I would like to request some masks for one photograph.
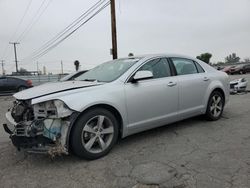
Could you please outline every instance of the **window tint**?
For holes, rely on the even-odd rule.
[[[199,63],[195,62],[198,72],[201,73],[206,72],[204,70]]]
[[[193,61],[191,60],[179,58],[172,58],[172,60],[177,72],[177,75],[181,75],[192,74],[198,73],[195,65]]]
[[[171,76],[171,73],[168,61],[164,58],[158,58],[160,59],[155,59],[150,61],[141,67],[138,71],[143,70],[147,70],[152,72],[153,76],[153,78],[158,78],[167,77]]]

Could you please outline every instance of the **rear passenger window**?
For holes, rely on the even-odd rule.
[[[176,69],[177,73],[177,75],[182,75],[193,74],[198,73],[197,69],[193,61],[188,59],[176,58],[171,58],[174,65]]]
[[[199,63],[195,62],[198,72],[201,73],[206,72],[204,70]]]

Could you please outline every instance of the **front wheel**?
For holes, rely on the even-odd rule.
[[[97,108],[88,111],[81,116],[77,121],[74,126],[72,130],[70,139],[71,147],[74,153],[79,157],[91,160],[99,158],[107,154],[111,150],[113,146],[116,142],[118,138],[118,122],[115,116],[109,111],[105,109],[101,108]]]
[[[213,91],[209,98],[206,111],[206,116],[208,120],[215,121],[219,119],[222,115],[224,107],[224,98],[220,91]]]

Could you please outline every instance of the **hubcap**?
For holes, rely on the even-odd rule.
[[[210,107],[210,111],[213,116],[216,117],[220,116],[221,112],[222,112],[223,104],[222,98],[218,95],[214,95],[212,98],[212,101]]]
[[[114,126],[111,120],[107,117],[103,115],[99,115],[92,118],[85,124],[81,134],[82,142],[83,145],[88,152],[95,153],[99,153],[105,150],[111,143],[113,138],[114,130]]]

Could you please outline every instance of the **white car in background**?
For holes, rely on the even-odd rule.
[[[18,149],[23,149],[29,152],[44,153],[48,153],[54,155],[65,153],[66,154],[71,151],[78,156],[87,159],[96,159],[105,155],[109,152],[116,142],[118,138],[123,138],[132,134],[178,121],[195,116],[203,114],[210,120],[218,120],[223,113],[223,109],[229,98],[229,84],[227,74],[217,70],[205,63],[197,59],[179,55],[161,54],[163,55],[152,55],[124,58],[104,63],[90,70],[77,78],[73,81],[61,82],[45,85],[38,86],[18,93],[13,96],[16,98],[13,107],[6,113],[7,123],[3,125],[7,133],[8,132],[13,143]]]
[[[230,93],[234,94],[242,92],[246,92],[248,82],[246,78],[241,78],[231,81],[230,82]]]

